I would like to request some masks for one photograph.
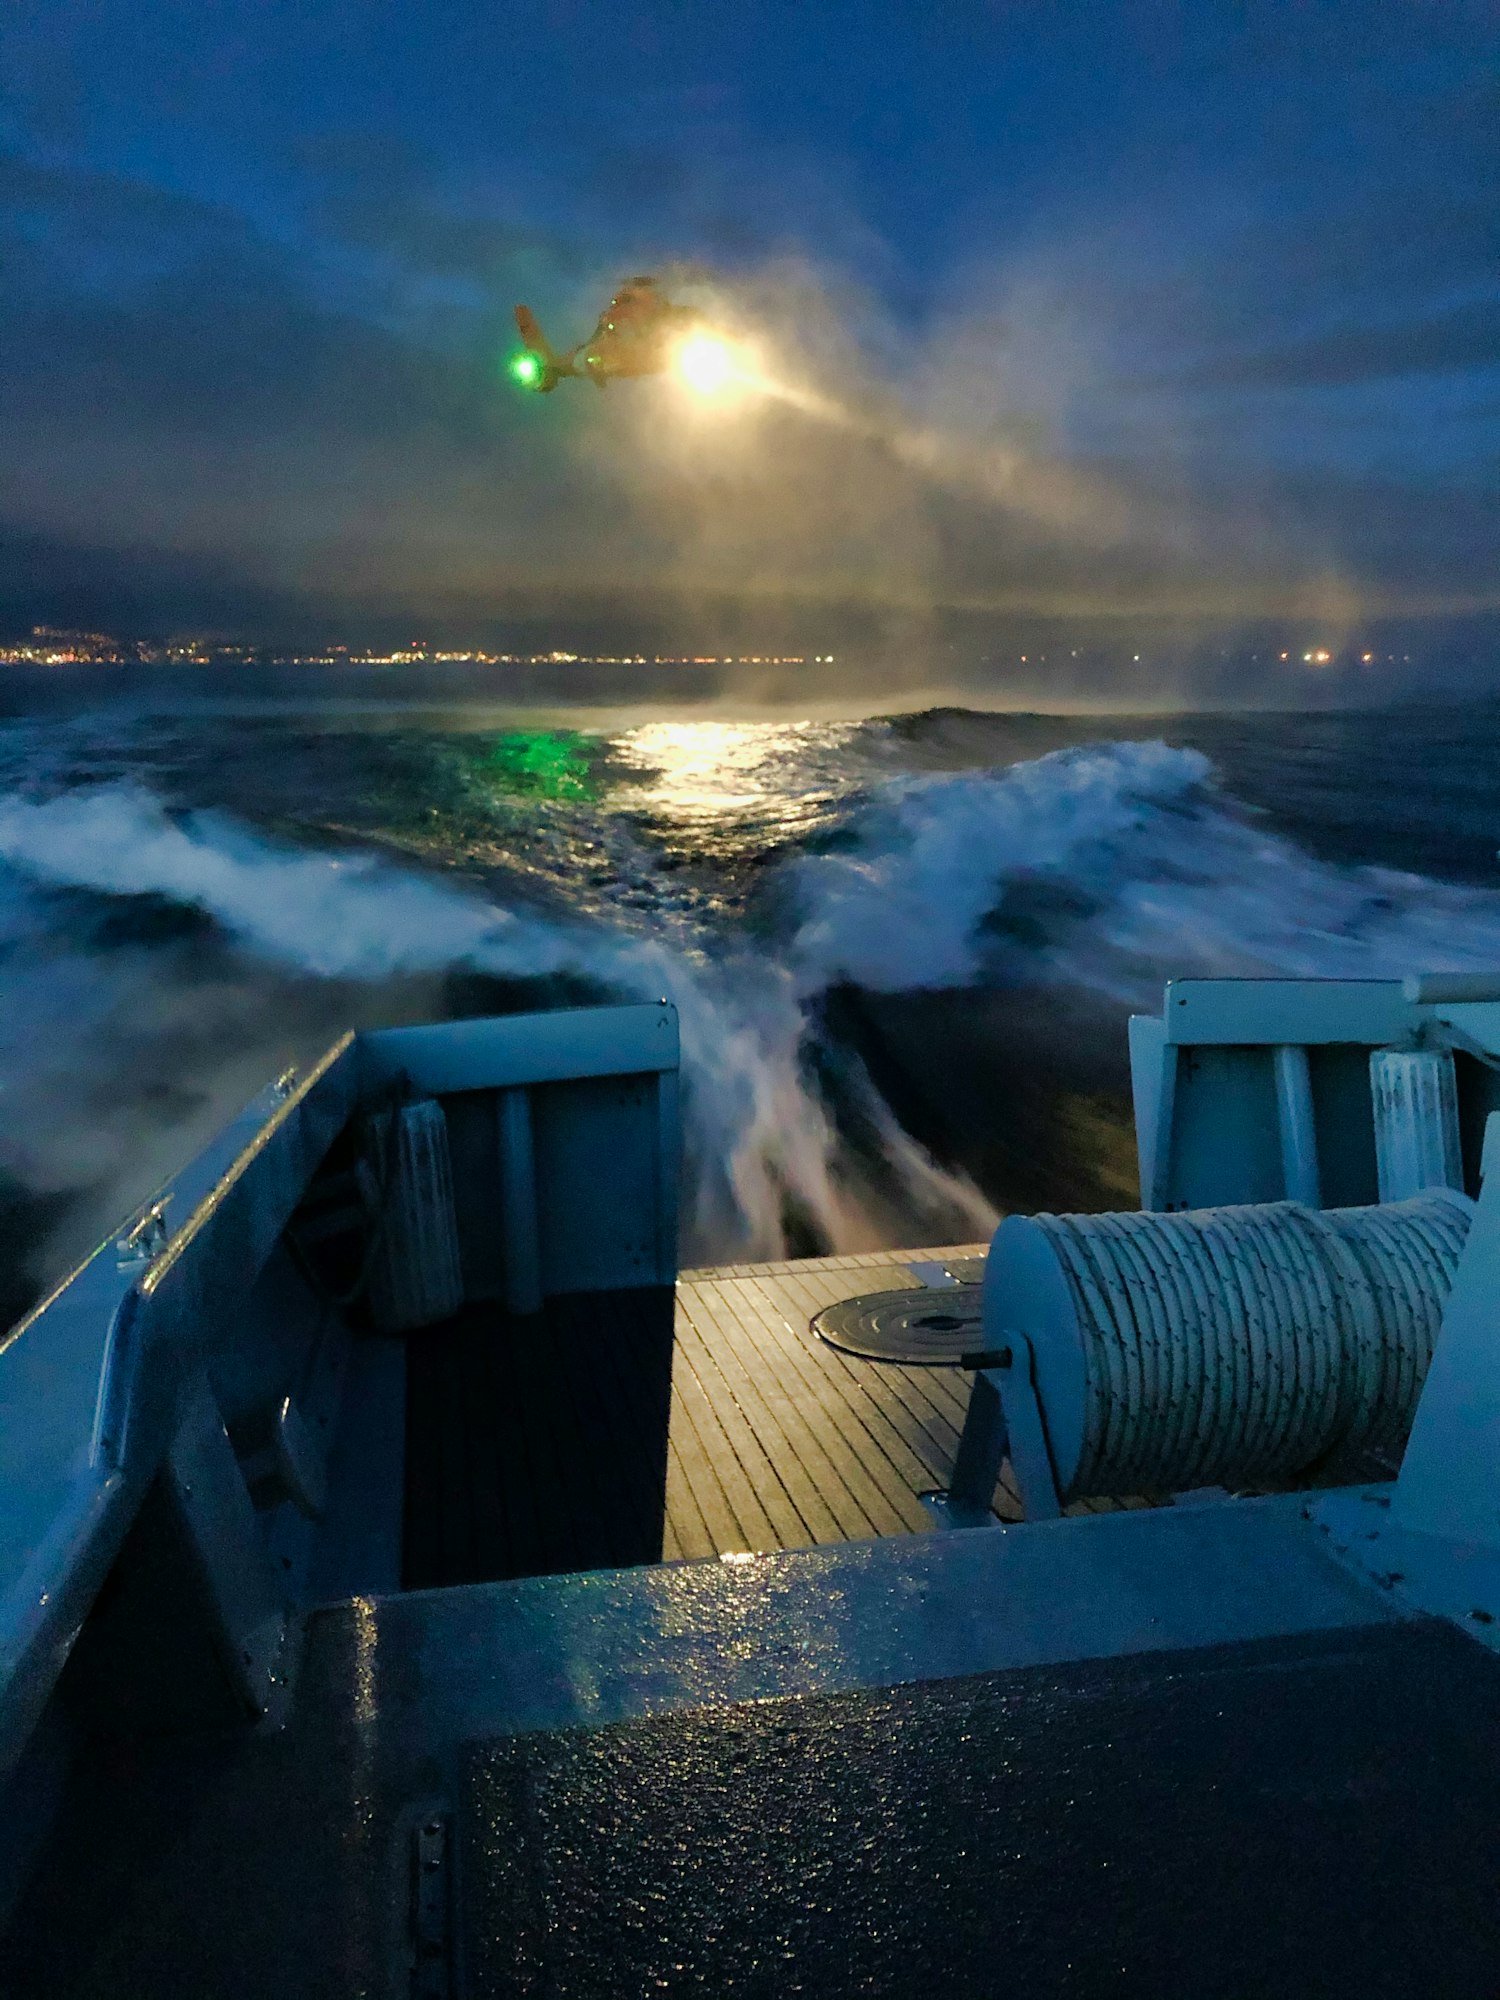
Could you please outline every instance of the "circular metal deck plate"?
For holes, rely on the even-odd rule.
[[[956,1366],[963,1355],[983,1348],[980,1284],[965,1284],[952,1287],[893,1291],[845,1299],[822,1310],[810,1321],[813,1334],[840,1351],[865,1359],[911,1366]]]

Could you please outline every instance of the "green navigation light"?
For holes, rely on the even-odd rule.
[[[541,364],[537,356],[529,351],[522,351],[511,358],[509,365],[509,371],[516,382],[523,387],[531,388],[537,384],[541,373]]]

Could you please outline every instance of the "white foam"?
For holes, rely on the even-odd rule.
[[[785,1247],[783,1215],[789,1198],[836,1248],[872,1248],[891,1226],[875,1191],[850,1174],[830,1119],[803,1072],[802,1047],[808,1021],[786,970],[745,952],[719,964],[639,935],[515,916],[469,891],[398,868],[368,854],[313,852],[279,847],[218,814],[173,816],[140,785],[120,783],[37,801],[0,800],[0,858],[33,881],[121,895],[154,894],[206,911],[243,946],[273,962],[324,978],[370,981],[465,966],[512,978],[574,973],[622,995],[672,997],[681,1016],[688,1123],[688,1253],[696,1258],[779,1255]],[[45,1056],[25,1037],[10,1049],[9,1075],[18,1083],[34,1068],[57,1090],[60,1070],[91,1078],[100,1071],[101,1012],[114,1020],[123,1004],[142,1009],[141,968],[52,961],[34,995],[71,982],[92,997],[88,1008],[56,1018]],[[993,1212],[961,1178],[944,1174],[888,1117],[881,1133],[888,1162],[941,1233],[978,1233]],[[60,1119],[73,1142],[59,1153],[32,1124],[28,1150],[11,1154],[33,1182],[65,1184],[78,1180],[82,1119]]]
[[[1145,741],[1063,750],[1000,772],[893,780],[860,815],[842,852],[801,858],[789,869],[797,920],[790,957],[806,992],[840,977],[882,991],[964,986],[996,972],[1057,979],[1137,1004],[1155,1004],[1163,977],[1195,973],[1381,977],[1415,970],[1500,964],[1500,894],[1380,868],[1334,866],[1315,859],[1223,796],[1202,753]],[[1007,916],[1039,908],[1029,944],[1007,939]]]
[[[1500,963],[1500,895],[1382,869],[1329,867],[1277,835],[1218,791],[1206,758],[1159,742],[1070,749],[998,771],[881,780],[848,811],[839,849],[782,863],[777,882],[792,916],[781,948],[699,919],[597,903],[588,922],[514,914],[469,888],[359,852],[314,852],[278,844],[221,815],[173,815],[140,784],[101,785],[44,799],[0,798],[0,892],[0,1087],[9,1095],[5,1160],[37,1186],[76,1186],[101,1172],[125,1187],[132,1171],[130,1122],[112,1113],[122,1066],[149,1043],[164,1076],[170,1049],[186,1049],[183,1079],[206,1093],[169,1134],[178,1159],[224,1115],[229,1084],[242,1096],[267,1068],[279,1008],[310,1038],[351,1016],[350,993],[369,988],[365,1019],[377,1012],[381,980],[421,980],[463,965],[513,978],[571,974],[619,996],[673,998],[682,1019],[690,1203],[684,1250],[699,1261],[780,1253],[789,1205],[838,1249],[889,1242],[894,1216],[881,1186],[843,1144],[806,1062],[812,1009],[839,980],[885,992],[1041,980],[1088,988],[1117,1002],[1154,1006],[1164,976],[1193,972],[1385,975]],[[257,990],[250,970],[186,990],[145,951],[93,954],[43,926],[26,883],[162,896],[201,909],[270,970]],[[927,1240],[983,1235],[992,1212],[970,1185],[933,1165],[856,1069],[848,1085],[907,1215],[929,1218]],[[308,976],[335,983],[323,1011],[307,999]]]

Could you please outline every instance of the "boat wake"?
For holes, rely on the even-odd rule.
[[[834,1046],[823,1017],[831,993],[1052,987],[1090,994],[1107,1013],[1153,1001],[1165,974],[1395,975],[1412,968],[1500,965],[1500,895],[1390,870],[1319,862],[1221,791],[1204,755],[1155,741],[1069,748],[996,770],[885,775],[866,764],[842,795],[829,794],[739,900],[687,892],[661,832],[591,805],[590,831],[616,850],[569,908],[563,866],[549,905],[366,847],[293,846],[220,811],[181,812],[136,779],[0,798],[0,1082],[7,1108],[2,1166],[31,1191],[80,1195],[63,1238],[69,1254],[138,1199],[287,1058],[304,1058],[345,1024],[450,1012],[460,991],[481,1008],[666,995],[682,1014],[687,1161],[686,1262],[982,1236],[994,1218],[985,1194],[906,1133],[852,1049]]]
[[[813,983],[842,978],[878,991],[1044,978],[1138,1006],[1156,1004],[1163,976],[1390,977],[1410,970],[1500,966],[1500,894],[1382,867],[1340,867],[1317,860],[1222,792],[1203,753],[1147,740],[1065,749],[1002,771],[894,779],[859,811],[837,852],[801,856],[790,868],[802,914],[791,951]]]

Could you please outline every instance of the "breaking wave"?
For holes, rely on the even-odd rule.
[[[1165,975],[1391,977],[1413,970],[1500,966],[1500,894],[1386,868],[1333,866],[1315,859],[1223,794],[1203,753],[1150,740],[1065,749],[1000,772],[894,779],[860,812],[841,851],[803,856],[789,866],[799,914],[790,954],[807,987],[842,978],[877,991],[972,984],[994,977],[1043,977],[1137,1005],[1154,1005]]]
[[[203,912],[247,950],[274,964],[329,980],[367,982],[462,969],[528,982],[565,974],[616,996],[672,998],[680,1013],[687,1107],[688,1256],[776,1256],[785,1248],[788,1210],[830,1247],[867,1248],[887,1240],[895,1216],[881,1180],[895,1181],[901,1204],[945,1237],[982,1235],[994,1222],[992,1207],[960,1176],[944,1172],[906,1135],[856,1065],[847,1066],[845,1085],[878,1143],[878,1173],[863,1172],[841,1145],[833,1116],[808,1079],[802,1055],[808,1021],[786,968],[743,949],[675,951],[640,935],[515,915],[464,889],[400,869],[373,855],[283,849],[218,814],[173,815],[139,785],[112,785],[38,802],[13,798],[0,804],[0,858],[30,882],[118,896],[155,896]],[[171,1027],[140,963],[122,972],[53,953],[34,972],[32,1004],[12,1013],[32,1026],[4,1047],[9,1095],[58,1096],[65,1074],[103,1084],[99,1051],[108,1027],[115,1063],[122,1012],[139,1009],[139,1032]],[[56,1182],[59,1168],[46,1119],[11,1161],[31,1182]],[[81,1165],[77,1140],[64,1148],[63,1179]],[[61,1123],[75,1135],[83,1107],[76,1094]]]
[[[36,1189],[92,1188],[123,1207],[256,1087],[293,1041],[302,1057],[345,1021],[390,1018],[394,981],[407,1015],[441,1010],[441,980],[466,971],[511,981],[561,981],[572,995],[673,998],[682,1017],[688,1151],[685,1259],[781,1255],[791,1229],[805,1247],[864,1248],[895,1240],[962,1240],[986,1233],[994,1213],[977,1187],[939,1164],[905,1132],[852,1052],[828,1062],[820,1013],[830,989],[847,984],[877,993],[1050,984],[1093,993],[1108,1010],[1153,1003],[1164,975],[1191,973],[1375,975],[1500,963],[1500,895],[1383,868],[1335,866],[1314,858],[1222,792],[1204,755],[1153,741],[1065,749],[999,770],[861,776],[766,872],[749,915],[711,904],[684,916],[682,884],[661,865],[661,922],[639,890],[655,850],[639,840],[629,910],[595,899],[569,916],[510,909],[471,882],[372,853],[289,846],[222,812],[179,813],[137,780],[0,800],[0,1070],[7,1169]],[[104,947],[69,899],[130,899],[201,920]],[[120,1105],[143,1073],[164,1104],[149,1144]]]

